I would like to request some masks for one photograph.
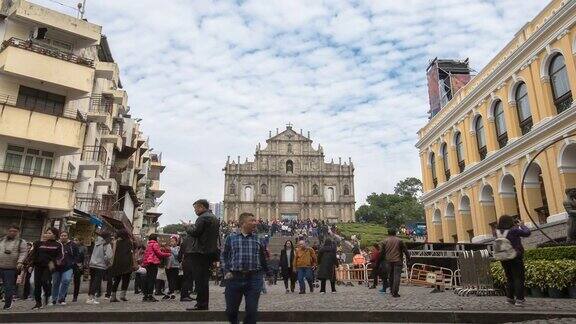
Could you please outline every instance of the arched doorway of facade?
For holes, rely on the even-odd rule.
[[[501,200],[503,209],[502,210],[503,214],[519,217],[520,211],[517,193],[516,184],[514,177],[510,174],[505,174],[501,179],[499,191],[499,196]]]
[[[458,241],[457,227],[456,226],[455,210],[454,206],[452,202],[447,204],[447,205],[444,217],[443,227],[444,239],[445,242],[452,242],[457,243]]]
[[[480,209],[482,222],[481,225],[482,228],[480,229],[483,233],[478,234],[490,235],[494,236],[497,222],[497,217],[496,213],[494,196],[492,187],[488,183],[482,187],[480,198]]]
[[[432,221],[435,237],[438,242],[444,242],[442,227],[441,211],[437,208],[434,212]]]
[[[532,217],[537,216],[535,220],[540,224],[545,224],[547,221],[547,217],[550,216],[548,205],[547,195],[546,192],[542,175],[542,168],[536,163],[531,163],[528,168],[524,184],[526,205],[532,216]]]
[[[564,188],[576,188],[576,143],[571,143],[565,147],[561,152],[559,166],[559,171],[564,184]]]
[[[460,239],[470,242],[475,235],[473,227],[471,212],[470,201],[468,196],[463,195],[460,201],[458,212],[460,216],[458,221],[461,225],[462,232],[460,235]]]

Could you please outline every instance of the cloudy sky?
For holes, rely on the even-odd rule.
[[[263,145],[269,130],[282,129],[290,121],[296,130],[310,131],[315,144],[322,143],[328,160],[351,156],[355,165],[356,200],[359,206],[371,192],[390,192],[397,181],[410,176],[420,177],[419,157],[414,145],[417,140],[416,131],[426,123],[428,106],[425,71],[430,58],[470,58],[471,66],[478,71],[509,41],[518,30],[547,4],[547,0],[330,0],[239,0],[235,1],[185,0],[87,0],[86,16],[90,21],[101,25],[110,42],[114,58],[120,65],[122,82],[128,93],[132,114],[143,118],[143,127],[156,151],[163,151],[163,162],[167,165],[162,181],[166,193],[163,197],[161,224],[165,225],[192,217],[191,202],[200,197],[219,202],[223,197],[223,167],[228,155],[252,158],[258,141]],[[32,0],[64,12],[75,14],[73,10],[63,5],[75,6],[76,0]]]

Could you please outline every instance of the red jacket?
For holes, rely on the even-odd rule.
[[[172,254],[169,252],[165,252],[160,249],[158,242],[154,240],[150,240],[144,253],[142,264],[142,266],[153,265],[159,265],[161,261],[160,262],[160,258],[165,258],[170,256]]]

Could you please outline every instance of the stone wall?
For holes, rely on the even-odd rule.
[[[558,221],[549,223],[540,226],[545,233],[552,238],[556,240],[564,241],[566,237],[567,231],[567,220],[566,219]],[[533,228],[531,237],[523,238],[522,243],[526,249],[532,248],[536,248],[540,244],[548,242],[550,240],[539,230]]]

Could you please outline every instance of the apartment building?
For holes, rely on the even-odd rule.
[[[148,175],[141,172],[147,162],[148,141],[144,136],[137,119],[131,118],[127,93],[122,87],[118,65],[114,61],[106,38],[102,33],[102,27],[23,0],[0,1],[0,106],[0,214],[0,233],[10,224],[20,225],[24,239],[38,239],[43,229],[50,226],[66,229],[89,245],[94,229],[85,214],[91,214],[103,220],[106,225],[117,229],[125,228],[138,235],[142,230],[134,225],[134,219],[144,201],[138,198],[138,190],[147,190],[142,181]]]
[[[420,152],[424,189],[422,200],[425,206],[429,242],[482,242],[493,238],[498,217],[505,214],[517,216],[534,229],[537,225],[554,238],[565,238],[567,214],[564,209],[565,190],[576,186],[576,109],[573,99],[576,88],[576,1],[553,0],[532,20],[526,23],[510,42],[475,76],[468,76],[467,61],[433,60],[428,70],[431,119],[418,133],[420,139],[416,145]],[[562,139],[539,154],[540,150],[558,139]]]

